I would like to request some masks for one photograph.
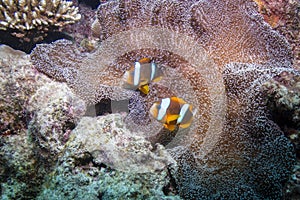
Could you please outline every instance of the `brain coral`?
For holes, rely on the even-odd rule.
[[[177,183],[179,194],[186,199],[279,199],[282,195],[281,188],[293,164],[293,148],[276,124],[270,120],[261,91],[261,86],[264,82],[283,71],[292,71],[290,49],[285,39],[267,25],[256,11],[255,2],[243,0],[230,0],[184,1],[166,0],[158,1],[138,0],[134,1],[116,0],[103,4],[98,8],[97,19],[94,24],[94,30],[99,30],[100,46],[94,53],[83,55],[78,52],[72,43],[64,40],[48,45],[39,45],[31,55],[37,69],[61,81],[66,81],[76,93],[90,103],[97,102],[108,97],[111,101],[128,100],[129,112],[126,121],[128,126],[154,143],[159,142],[165,144],[179,165],[179,171],[174,176]],[[173,95],[179,96],[193,105],[196,112],[194,122],[190,128],[170,134],[156,121],[148,116],[148,109],[155,100]],[[150,93],[146,97],[136,92],[122,89],[120,79],[133,62],[143,57],[149,57],[159,65],[165,75],[162,81],[150,85]]]

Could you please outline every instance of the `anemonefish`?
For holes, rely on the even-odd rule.
[[[183,99],[176,97],[172,97],[170,98],[164,98],[160,100],[160,101],[153,104],[150,109],[150,114],[157,120],[162,123],[163,123],[164,127],[171,131],[175,130],[178,126],[181,128],[186,128],[190,126],[192,122],[193,117],[192,106],[184,101]]]
[[[150,58],[143,58],[138,61],[134,63],[134,64],[129,70],[124,73],[123,79],[124,85],[123,83],[124,88],[134,90],[139,89],[142,93],[147,94],[149,93],[149,83],[158,81],[162,78],[163,74],[161,70],[162,69],[159,69],[155,63],[150,61]]]

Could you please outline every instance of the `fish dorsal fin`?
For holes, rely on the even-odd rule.
[[[174,121],[178,119],[179,117],[179,115],[167,115],[167,119],[166,122],[169,123],[172,121]]]
[[[150,58],[146,58],[148,57],[144,58],[141,58],[138,62],[141,64],[150,63],[151,59],[150,61]]]
[[[171,97],[171,100],[179,103],[180,104],[186,104],[186,102],[182,99],[178,97]]]
[[[139,89],[142,93],[147,94],[148,94],[150,89],[149,90],[149,86],[147,83],[146,85],[142,85]]]

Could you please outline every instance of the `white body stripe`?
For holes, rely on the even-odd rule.
[[[180,110],[179,117],[177,120],[177,124],[181,123],[185,115],[188,110],[190,105],[188,104],[184,104],[181,108]]]
[[[163,100],[162,98],[161,105],[161,106],[158,112],[157,119],[158,121],[159,119],[159,121],[163,119],[166,114],[166,112],[168,108],[170,105],[170,98],[164,98]]]
[[[139,85],[140,77],[140,70],[141,66],[139,62],[135,62],[134,75],[134,84],[133,82],[134,86],[138,86]]]
[[[154,78],[156,70],[156,64],[152,62],[151,63],[151,73],[150,80],[151,82]]]

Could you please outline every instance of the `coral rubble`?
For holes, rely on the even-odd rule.
[[[148,109],[157,99],[172,96],[179,96],[193,105],[196,112],[193,125],[188,129],[178,131],[166,146],[178,164],[178,170],[174,175],[180,196],[186,199],[278,199],[282,197],[282,184],[286,181],[294,162],[293,148],[278,126],[270,118],[262,90],[263,83],[284,71],[288,72],[295,71],[292,67],[291,52],[287,41],[264,22],[262,17],[257,13],[255,3],[245,0],[176,1],[114,0],[100,5],[97,12],[97,17],[92,30],[98,30],[98,36],[101,41],[100,46],[92,53],[84,55],[81,60],[75,45],[70,42],[63,40],[51,44],[37,46],[31,55],[32,60],[39,71],[43,72],[55,79],[66,82],[74,91],[88,103],[96,103],[108,98],[113,101],[128,100],[128,114],[124,120],[128,129],[153,143],[163,143],[164,136],[169,134],[155,120],[148,116]],[[165,75],[162,81],[150,85],[150,95],[144,96],[136,92],[123,89],[120,79],[133,62],[144,57],[149,57],[159,65]],[[102,158],[102,162],[113,167],[117,164]],[[121,153],[116,146],[104,152],[116,151],[117,154]],[[61,54],[54,53],[63,49]],[[157,141],[152,138],[163,138]]]
[[[30,41],[32,40],[35,42],[43,39],[43,37],[47,35],[47,32],[52,31],[68,24],[72,24],[79,20],[81,16],[78,12],[78,8],[72,5],[73,3],[70,1],[58,0],[43,0],[39,1],[35,0],[27,0],[29,1],[21,0],[14,1],[8,0],[2,0],[0,3],[0,30],[8,31],[13,35],[26,41]]]

